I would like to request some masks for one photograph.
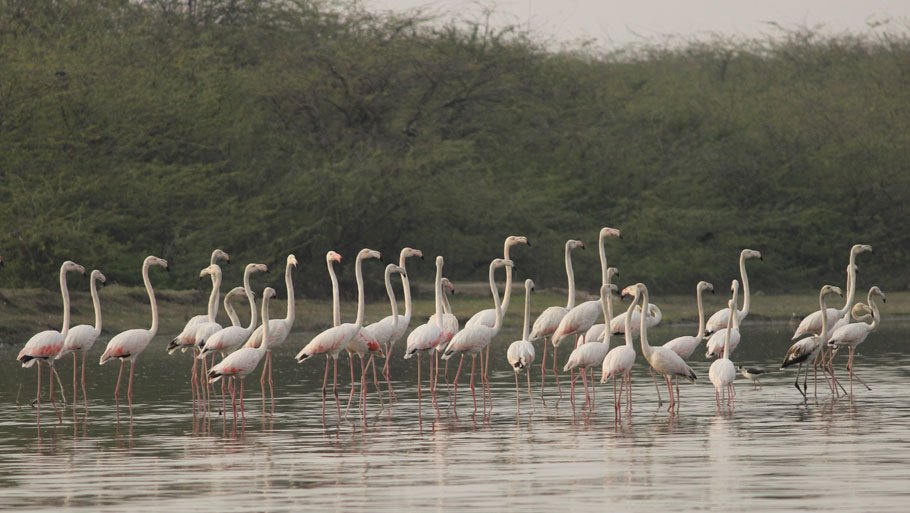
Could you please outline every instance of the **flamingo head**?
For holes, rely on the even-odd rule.
[[[713,284],[710,283],[705,281],[700,281],[697,286],[697,290],[698,290],[702,291],[707,290],[713,293],[714,293],[714,288]]]
[[[748,259],[757,258],[763,260],[761,252],[755,250],[749,249],[743,249],[741,253],[744,259]]]
[[[259,263],[251,263],[246,266],[245,271],[250,273],[261,272],[269,273],[270,271],[268,265]]]
[[[375,340],[371,340],[367,342],[367,347],[370,353],[376,353],[380,358],[384,358],[385,356],[382,350],[381,345]]]
[[[599,238],[603,239],[607,237],[616,237],[622,240],[621,232],[619,229],[607,227],[603,227],[599,233]]]
[[[167,271],[171,270],[170,269],[167,260],[155,256],[149,255],[151,256],[147,256],[144,262],[144,265],[150,265],[148,266],[154,265],[162,267]]]
[[[85,269],[83,266],[71,261],[67,260],[61,266],[61,271],[65,273],[68,272],[75,271],[80,273],[84,275],[85,273]]]
[[[866,252],[873,252],[871,245],[863,244],[855,244],[851,249],[851,254],[854,255],[860,254]]]
[[[583,241],[571,239],[572,240],[567,241],[566,244],[566,248],[571,251],[571,250],[578,249],[585,249],[585,245]]]
[[[296,268],[298,265],[298,261],[295,256],[295,255],[291,254],[287,256],[286,265],[289,266],[293,266]]]
[[[211,264],[211,265],[201,270],[199,275],[200,279],[204,278],[205,276],[210,275],[214,277],[221,277],[221,267],[217,264]]]
[[[228,264],[230,263],[230,256],[224,251],[220,249],[215,249],[211,256],[210,263],[214,264],[219,261],[223,261]]]
[[[619,272],[617,268],[615,267],[608,267],[606,274],[607,281],[611,283],[612,279],[619,276]]]
[[[530,247],[531,245],[526,236],[513,236],[506,237],[505,242],[505,247],[510,247],[515,245],[522,244],[526,245]]]
[[[91,273],[90,278],[91,280],[95,280],[99,281],[102,285],[106,283],[106,277],[98,270],[93,270]]]
[[[420,259],[424,259],[423,253],[421,250],[408,247],[406,247],[401,250],[400,255],[400,259],[403,260],[410,257],[419,257]]]
[[[530,279],[526,279],[525,283],[525,287],[526,291],[534,291],[535,286],[534,282]]]
[[[239,286],[230,290],[225,296],[225,300],[229,300],[231,298],[238,296],[245,295],[246,290],[243,286]]]
[[[341,263],[342,261],[342,256],[338,253],[333,250],[330,251],[326,253],[326,261],[329,262],[334,262]]]
[[[442,281],[442,286],[447,289],[448,289],[450,293],[454,295],[455,293],[455,289],[454,285],[448,278],[444,277],[443,277],[441,281]]]

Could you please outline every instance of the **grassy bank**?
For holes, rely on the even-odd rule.
[[[58,292],[34,289],[10,289],[0,291],[0,344],[22,344],[32,334],[45,329],[59,329],[61,320],[61,300]],[[101,290],[105,334],[110,335],[133,327],[148,327],[150,320],[147,296],[142,288],[112,286]],[[204,312],[208,295],[201,291],[165,291],[157,291],[160,316],[159,334],[177,334],[191,316]],[[818,302],[815,294],[795,294],[775,295],[758,293],[753,295],[750,322],[786,321],[811,311]],[[331,322],[331,305],[329,301],[303,298],[296,302],[296,330],[311,331],[324,329]],[[663,310],[665,323],[693,323],[697,320],[694,297],[687,295],[657,295],[652,298]],[[463,324],[474,312],[491,306],[490,296],[483,294],[484,288],[476,285],[461,286],[451,300],[454,311]],[[73,324],[93,322],[92,304],[88,293],[71,292]],[[565,293],[557,290],[541,290],[532,295],[532,321],[545,307],[565,304]],[[888,294],[888,302],[883,308],[885,316],[910,316],[910,292]],[[415,322],[422,322],[433,311],[434,305],[429,291],[419,289],[415,292],[414,313]],[[523,291],[516,286],[505,328],[512,331],[520,331]],[[366,306],[366,320],[370,322],[389,314],[388,302],[372,301]],[[708,314],[722,307],[727,297],[725,292],[714,295],[708,294],[705,301]],[[356,305],[355,301],[343,301],[343,319],[354,319]],[[284,316],[287,303],[276,299],[272,313],[274,317]],[[248,316],[246,305],[237,302],[236,307],[245,323]],[[595,298],[591,294],[579,292],[578,302]],[[227,322],[222,309],[219,319]],[[616,313],[624,306],[616,304]]]

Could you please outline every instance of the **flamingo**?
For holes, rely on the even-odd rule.
[[[853,378],[856,377],[867,389],[872,390],[856,374],[854,370],[854,362],[855,350],[858,345],[864,342],[870,333],[878,329],[881,319],[878,307],[873,296],[881,297],[883,303],[887,301],[885,295],[877,286],[873,286],[868,293],[866,305],[861,304],[861,309],[854,309],[868,311],[866,307],[871,308],[872,322],[868,324],[858,318],[858,322],[850,323],[840,327],[833,331],[827,344],[836,350],[831,357],[831,365],[840,347],[848,347],[848,354],[847,369],[850,376],[850,394],[853,395]]]
[[[703,291],[709,291],[714,292],[714,286],[710,283],[705,281],[701,281],[697,284],[696,291],[697,306],[699,322],[698,326],[698,330],[695,336],[682,336],[672,339],[662,346],[674,351],[682,358],[686,360],[692,355],[699,344],[704,340],[705,332],[705,319],[703,303]]]
[[[198,359],[203,360],[217,352],[221,353],[223,361],[225,353],[233,351],[241,347],[246,340],[251,336],[258,323],[254,294],[250,285],[251,274],[258,272],[269,272],[267,264],[250,263],[244,268],[243,282],[244,286],[232,289],[224,299],[225,309],[232,320],[233,325],[219,330],[205,337],[198,349]],[[251,311],[249,325],[245,328],[239,325],[239,320],[229,303],[231,296],[245,294]],[[224,404],[224,387],[222,382],[222,401]]]
[[[456,354],[461,354],[461,358],[456,372],[453,396],[453,408],[457,408],[457,394],[458,380],[466,352],[471,355],[472,359],[470,387],[474,404],[474,412],[476,416],[476,399],[474,383],[474,373],[477,355],[490,344],[492,340],[500,331],[502,324],[502,314],[498,292],[495,281],[495,270],[500,267],[513,266],[512,261],[497,258],[492,261],[489,268],[489,283],[497,316],[496,322],[492,328],[478,324],[470,327],[466,327],[457,333],[452,339],[443,356],[444,361]],[[486,384],[482,374],[482,387]],[[486,401],[486,394],[483,399]]]
[[[444,341],[443,321],[444,313],[442,305],[442,272],[444,264],[444,259],[441,255],[435,258],[436,270],[434,285],[434,293],[435,313],[428,322],[417,327],[409,334],[404,358],[409,359],[417,355],[417,390],[419,411],[422,411],[420,404],[422,396],[420,382],[420,372],[421,366],[420,359],[421,353],[434,349]],[[430,387],[433,404],[436,405],[435,390],[431,383]],[[486,326],[481,324],[475,324],[479,326]],[[432,360],[430,364],[432,369]]]
[[[337,325],[322,332],[315,337],[299,351],[295,358],[299,364],[315,355],[325,354],[327,359],[322,390],[323,408],[323,422],[325,418],[325,398],[329,364],[329,358],[334,362],[333,383],[333,392],[335,396],[337,414],[340,421],[341,416],[337,389],[337,359],[341,351],[345,350],[348,344],[361,330],[364,312],[364,292],[362,272],[362,261],[366,259],[381,259],[380,252],[364,248],[358,254],[355,261],[355,275],[358,292],[358,302],[357,317],[355,323],[346,323]],[[333,319],[337,310],[340,320],[340,308],[336,303],[333,307]]]
[[[212,275],[212,291],[210,295],[206,314],[198,315],[194,316],[188,320],[183,329],[169,344],[167,347],[168,354],[174,354],[178,349],[182,352],[189,348],[195,348],[196,344],[195,333],[197,326],[202,323],[214,320],[217,317],[219,289],[216,285],[214,275]],[[198,378],[197,361],[194,354],[191,373],[191,385],[194,403],[194,405],[197,395]],[[230,260],[229,254],[220,249],[215,249],[210,256],[210,265],[223,261],[228,264]]]
[[[421,250],[405,247],[400,251],[398,266],[406,270],[401,276],[405,305],[405,314],[398,317],[398,321],[394,323],[395,329],[392,337],[386,345],[385,350],[386,357],[383,367],[382,373],[387,382],[388,389],[391,397],[395,397],[390,378],[390,365],[392,348],[397,341],[401,339],[407,331],[412,315],[412,303],[409,277],[407,276],[406,265],[407,258],[414,257],[419,257],[422,261],[424,257]],[[392,323],[389,316],[377,322],[380,323]]]
[[[146,348],[157,333],[159,320],[156,300],[149,276],[149,269],[152,265],[162,267],[169,272],[168,261],[154,256],[148,256],[143,260],[142,273],[143,280],[150,302],[152,321],[150,329],[130,329],[115,336],[109,341],[105,350],[101,356],[99,363],[103,365],[108,361],[115,358],[120,360],[121,364],[117,382],[114,393],[115,400],[119,407],[119,388],[123,372],[124,363],[130,360],[130,369],[128,389],[127,393],[129,408],[132,412],[132,384],[136,359]]]
[[[751,296],[748,276],[746,271],[745,260],[756,258],[763,260],[762,254],[758,251],[750,249],[743,249],[740,254],[739,265],[740,275],[742,282],[744,301],[742,310],[735,310],[740,324],[750,312],[750,300]],[[706,324],[706,334],[710,335],[719,330],[724,328],[728,325],[726,316],[729,315],[729,309],[723,308],[713,314],[708,320]],[[723,336],[719,341],[721,346],[723,346]],[[735,343],[731,345],[735,348]]]
[[[545,309],[537,318],[534,323],[528,340],[532,342],[544,338],[543,351],[541,362],[541,399],[543,400],[546,370],[546,354],[549,337],[555,332],[564,316],[575,306],[576,299],[574,274],[571,257],[571,251],[579,248],[584,250],[585,246],[582,241],[571,239],[565,243],[565,252],[564,256],[568,285],[568,297],[566,307],[552,306]],[[559,382],[558,374],[555,369],[556,349],[554,345],[554,367],[553,371],[559,392],[561,397],[561,388]]]
[[[46,330],[33,335],[18,354],[17,359],[25,369],[37,363],[38,367],[37,404],[38,408],[37,415],[40,422],[41,372],[41,360],[48,365],[50,373],[49,383],[50,387],[49,397],[56,411],[58,409],[54,399],[53,378],[55,371],[54,367],[54,359],[62,350],[70,328],[70,301],[66,278],[68,272],[75,271],[85,274],[84,267],[74,262],[67,260],[61,266],[59,272],[60,287],[63,300],[63,323],[61,331],[51,330]]]
[[[362,328],[358,338],[362,338],[368,341],[374,341],[380,346],[380,350],[371,350],[371,352],[385,357],[384,348],[388,348],[393,341],[396,334],[396,329],[401,321],[401,317],[398,312],[398,307],[394,289],[391,283],[391,273],[403,274],[407,272],[403,267],[393,264],[389,264],[386,268],[384,278],[387,295],[390,301],[391,315],[381,320],[366,326]],[[374,382],[381,402],[382,397],[378,387],[378,379],[376,375],[376,366],[373,358],[374,354],[371,354],[370,360],[368,366],[373,366]]]
[[[573,371],[577,368],[581,370],[585,396],[585,407],[594,407],[589,397],[587,379],[587,370],[602,364],[609,351],[610,340],[608,336],[602,343],[590,342],[582,344],[573,350],[564,367],[563,372]],[[612,317],[612,293],[616,291],[616,286],[606,282],[601,286],[600,295],[600,300],[596,302],[603,313],[606,325]],[[573,385],[571,399],[574,406],[574,376],[572,377]],[[592,387],[594,386],[592,377]]]
[[[269,303],[271,298],[275,296],[275,290],[270,287],[266,287],[263,292],[261,307],[263,341],[256,347],[246,346],[232,353],[208,371],[208,383],[212,384],[225,376],[236,377],[240,379],[240,403],[241,417],[245,419],[244,394],[244,383],[246,376],[252,372],[267,353],[271,339],[269,316]],[[236,402],[234,398],[232,388],[232,403],[234,407],[234,417],[236,420]],[[247,288],[248,296],[251,294]]]
[[[97,286],[98,281],[103,286],[107,278],[98,270],[93,270],[90,275],[90,290],[94,308],[95,322],[94,326],[86,324],[78,325],[69,329],[64,341],[63,347],[56,357],[57,361],[72,352],[73,357],[73,404],[77,404],[77,373],[78,363],[77,358],[78,354],[82,353],[82,362],[81,383],[84,403],[87,410],[87,398],[85,382],[85,362],[87,353],[93,346],[102,331],[102,315]]]
[[[219,264],[213,264],[200,271],[200,280],[207,275],[211,275],[214,285],[216,304],[214,309],[210,309],[208,319],[202,322],[197,323],[192,337],[196,344],[193,352],[194,358],[198,356],[208,337],[222,329],[221,324],[217,322],[216,318],[217,312],[217,301],[220,294],[220,288],[222,281],[222,272]],[[200,398],[207,407],[208,401],[208,385],[201,386]],[[203,374],[207,374],[208,369],[207,360],[203,358],[201,362]]]
[[[447,291],[455,295],[455,288],[452,282],[448,278],[442,277],[442,288],[443,315],[443,339],[441,343],[436,346],[435,363],[434,382],[433,386],[435,390],[438,379],[438,361],[439,355],[443,353],[454,336],[460,330],[460,325],[457,317],[453,313],[447,295]],[[447,374],[449,361],[445,360],[445,378],[447,387],[449,383]],[[434,320],[435,312],[429,319]]]
[[[361,399],[363,416],[365,419],[366,409],[366,371],[374,362],[374,355],[384,358],[382,346],[374,335],[377,331],[381,332],[383,327],[379,327],[368,330],[372,324],[361,328],[357,335],[349,342],[346,348],[351,363],[352,377],[351,393],[345,413],[346,417],[353,397],[354,391],[353,378],[353,359],[355,355],[359,357],[361,365]],[[391,337],[391,329],[397,322],[397,306],[391,282],[391,275],[395,273],[399,274],[405,271],[401,267],[394,264],[388,264],[384,272],[384,280],[387,292],[392,306],[393,318],[394,323],[386,325],[389,330],[382,334]],[[374,366],[374,384],[379,392]],[[370,354],[369,361],[365,366],[365,354]]]
[[[636,308],[639,298],[636,290],[632,303],[627,310],[624,320],[624,331],[625,344],[610,350],[602,362],[602,372],[601,383],[605,384],[608,380],[612,380],[614,399],[614,413],[617,418],[620,414],[622,401],[623,387],[626,386],[627,411],[631,412],[631,370],[634,365],[636,355],[634,347],[631,325],[633,317],[631,313]],[[621,376],[619,395],[616,390],[616,376]],[[605,314],[612,314],[612,309]],[[609,339],[609,333],[604,335]]]
[[[872,247],[864,244],[857,244],[851,247],[847,272],[847,278],[846,291],[848,296],[843,309],[827,308],[825,311],[830,330],[839,319],[846,316],[852,306],[853,294],[855,291],[855,262],[857,255],[867,252],[872,252]],[[820,334],[822,325],[822,318],[821,311],[815,311],[803,318],[793,335],[791,340],[796,340],[808,335],[816,334]]]
[[[289,254],[286,260],[285,279],[287,294],[287,311],[285,319],[270,319],[268,347],[266,351],[265,362],[260,381],[260,385],[263,391],[266,380],[268,380],[269,390],[271,401],[274,406],[274,383],[272,375],[272,351],[286,341],[293,327],[295,319],[295,299],[292,270],[297,267],[298,262],[294,254]],[[260,325],[253,333],[245,345],[252,347],[258,347],[262,344],[264,328]]]
[[[739,328],[740,316],[736,315],[729,327],[730,335],[730,339],[727,343],[726,336],[728,328],[723,328],[716,331],[708,338],[706,345],[706,358],[710,359],[720,356],[723,351],[727,348],[731,351],[735,350],[741,339],[741,333]],[[734,285],[738,289],[739,286],[738,281],[734,280]]]
[[[669,412],[674,412],[674,407],[679,401],[679,391],[677,382],[675,398],[671,382],[681,377],[693,382],[697,381],[697,376],[681,357],[670,349],[660,346],[652,347],[649,343],[647,335],[647,321],[650,301],[647,287],[643,283],[639,283],[634,286],[642,296],[642,316],[640,324],[640,341],[643,354],[655,372],[664,376],[670,397]],[[627,293],[628,288],[622,292]]]
[[[556,349],[563,338],[575,334],[575,343],[573,349],[579,346],[579,335],[583,335],[597,321],[601,308],[599,300],[591,300],[580,304],[571,309],[562,319],[550,338],[554,348],[554,374],[556,370]],[[621,237],[620,231],[614,228],[605,227],[600,230],[598,244],[602,278],[602,284],[609,284],[617,272],[615,268],[608,268],[605,250],[605,239],[610,236]],[[572,370],[570,397],[574,405],[574,370]],[[586,342],[582,336],[581,343]],[[583,383],[587,381],[586,376]]]
[[[820,315],[822,327],[820,334],[804,338],[791,345],[786,354],[783,362],[781,366],[781,370],[795,364],[799,365],[796,378],[794,385],[803,396],[805,401],[807,398],[806,386],[807,380],[808,370],[807,370],[802,389],[800,389],[798,380],[804,362],[813,362],[818,355],[822,346],[827,342],[828,336],[828,315]],[[820,312],[827,312],[825,301],[825,297],[833,293],[838,295],[842,295],[841,289],[831,285],[826,285],[821,288],[819,295]]]
[[[730,346],[731,336],[733,329],[734,319],[738,319],[738,312],[736,312],[737,302],[738,284],[737,280],[733,280],[731,288],[732,298],[728,303],[729,313],[727,317],[727,326],[724,336],[725,343],[722,356],[713,362],[709,369],[709,379],[715,387],[716,406],[719,410],[725,394],[728,406],[732,408],[735,403],[735,390],[733,385],[736,374],[736,369],[730,357],[733,350]]]
[[[611,332],[615,335],[621,335],[625,333],[625,317],[630,314],[627,312],[622,312],[613,318],[610,323]],[[602,341],[604,337],[605,324],[595,324],[586,334],[585,341]],[[651,304],[648,318],[649,328],[657,326],[662,321],[662,310],[655,304]],[[631,313],[631,317],[629,325],[631,330],[631,335],[634,337],[638,335],[638,327],[640,323],[640,317],[641,307],[637,306]]]
[[[495,324],[495,312],[491,309],[486,309],[476,313],[466,322],[465,328],[478,323],[491,327]],[[523,236],[509,236],[504,240],[503,255],[503,260],[511,260],[510,255],[510,247],[519,244],[526,244],[529,248],[531,245],[527,238]],[[510,303],[512,284],[512,268],[506,267],[506,282],[502,302],[502,307],[503,317],[507,313]],[[486,362],[483,368],[484,375],[488,378],[488,370],[490,358],[490,349],[488,345],[486,352]]]
[[[530,369],[535,357],[535,350],[533,345],[529,340],[529,324],[530,294],[534,289],[534,282],[530,279],[525,279],[525,298],[523,324],[522,338],[511,343],[507,351],[507,360],[514,371],[516,391],[516,400],[520,409],[520,397],[518,381],[518,376],[524,369],[526,372],[529,401],[531,397]]]

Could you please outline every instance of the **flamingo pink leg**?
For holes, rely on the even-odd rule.
[[[546,359],[548,340],[545,336],[543,346],[543,355],[541,361],[541,398],[543,403],[546,404],[544,397],[545,380],[546,372]]]
[[[477,403],[476,405],[475,384],[475,374],[476,354],[472,356],[471,376],[470,381],[470,389],[471,389],[474,408],[474,415],[476,415],[476,409]]]
[[[327,355],[326,358],[324,377],[322,388],[322,412],[323,424],[325,424],[326,403],[327,383],[328,376],[329,370],[329,362],[331,357]]]
[[[464,359],[464,355],[462,352],[461,357],[456,373],[454,380],[454,389],[452,403],[453,411],[455,411],[457,416],[457,394],[458,382]]]
[[[85,366],[87,353],[83,352],[82,358],[81,375],[81,384],[85,408],[87,413],[88,404],[87,403],[86,383],[85,376]]]
[[[37,363],[38,369],[37,398],[36,396],[37,408],[37,421],[40,426],[41,395],[41,380],[42,382],[41,373],[41,363],[39,360]]]
[[[115,397],[115,401],[119,406],[119,392],[120,386],[125,360],[121,359],[120,362],[120,369],[118,373],[118,378],[117,382],[115,386],[114,397]]]

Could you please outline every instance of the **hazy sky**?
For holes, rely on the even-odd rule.
[[[498,22],[528,24],[534,32],[562,41],[574,41],[593,38],[602,46],[620,45],[669,34],[692,36],[720,33],[731,35],[756,36],[773,31],[766,22],[771,21],[788,26],[822,24],[828,32],[867,30],[867,23],[891,19],[892,30],[899,30],[910,18],[910,0],[604,0],[504,0],[479,2],[451,0],[362,0],[369,10],[405,10],[413,8],[423,8],[433,13],[479,14],[486,7],[495,6]]]

